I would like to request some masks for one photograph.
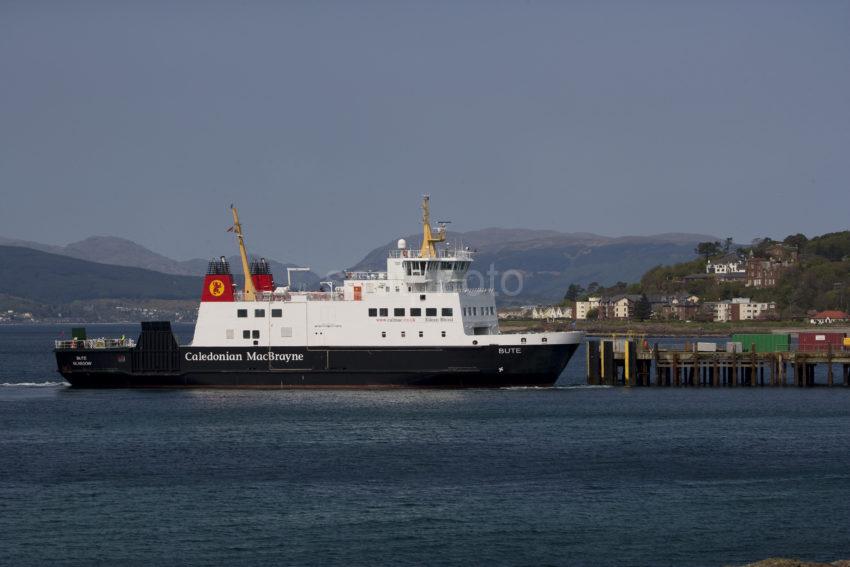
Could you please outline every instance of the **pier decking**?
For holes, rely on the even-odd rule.
[[[587,385],[682,387],[744,387],[767,386],[779,387],[850,386],[850,351],[828,349],[822,352],[757,352],[751,348],[749,352],[698,352],[687,344],[681,349],[665,349],[656,343],[651,345],[638,341],[589,340],[587,344]],[[826,365],[826,383],[816,383],[815,370],[819,365]],[[622,347],[615,350],[615,345]]]

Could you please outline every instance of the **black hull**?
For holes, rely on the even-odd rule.
[[[139,348],[117,349],[65,349],[56,351],[58,370],[73,387],[84,388],[418,388],[484,388],[550,386],[554,384],[577,348],[577,343],[514,347],[485,346],[467,347],[399,349],[347,348],[300,349],[296,348],[252,348],[236,349],[179,347],[148,351]]]

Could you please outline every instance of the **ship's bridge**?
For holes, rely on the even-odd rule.
[[[435,255],[424,254],[419,251],[400,248],[390,252],[387,261],[387,275],[388,279],[403,281],[413,291],[423,291],[427,289],[460,290],[463,286],[467,272],[472,261],[472,252],[468,250],[441,249]]]

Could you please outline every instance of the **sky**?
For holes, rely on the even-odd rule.
[[[710,1],[410,2],[0,1],[0,235],[61,245],[93,235],[121,235],[178,260],[235,252],[228,207],[237,204],[250,250],[324,271],[352,265],[375,246],[418,231],[420,195],[431,193],[434,219],[451,220],[453,231],[490,227],[531,228],[618,235],[687,232],[734,237],[736,241],[847,229],[850,180],[850,1]]]

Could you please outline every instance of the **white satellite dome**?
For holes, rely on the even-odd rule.
[[[403,250],[407,248],[407,244],[405,239],[401,238],[402,239],[399,239],[397,243],[397,247],[399,250]]]

